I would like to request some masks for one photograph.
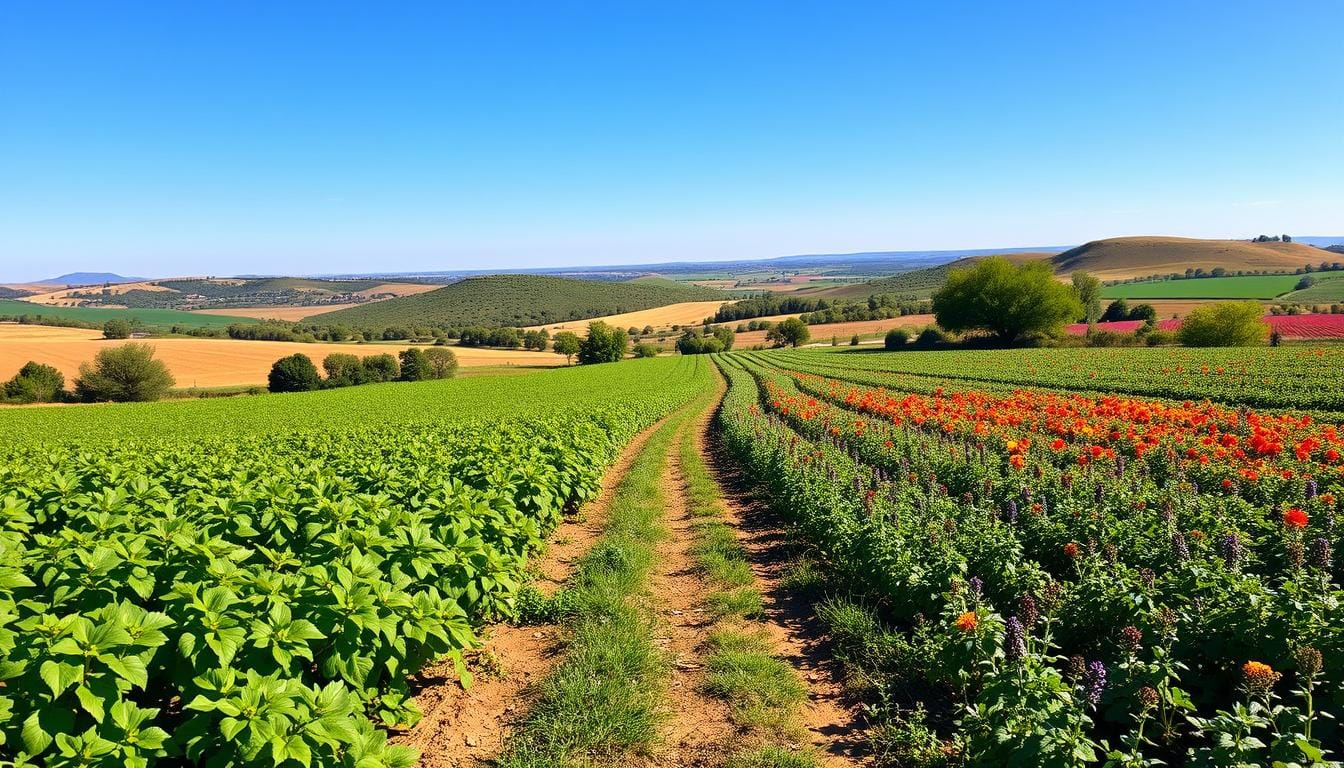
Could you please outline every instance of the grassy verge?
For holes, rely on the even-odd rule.
[[[655,544],[666,533],[659,523],[666,506],[660,483],[672,446],[687,424],[708,406],[708,396],[701,396],[670,418],[650,437],[624,479],[616,487],[605,534],[580,562],[573,583],[549,599],[550,609],[564,617],[569,639],[561,665],[541,684],[537,704],[511,737],[497,763],[505,768],[536,768],[571,765],[620,764],[626,755],[646,753],[657,739],[663,695],[662,685],[669,671],[667,655],[654,643],[655,617],[641,599],[648,591]]]
[[[812,768],[818,764],[813,752],[794,748],[799,739],[798,714],[808,691],[791,665],[775,656],[766,630],[755,620],[763,617],[762,597],[742,546],[737,540],[734,529],[723,522],[723,509],[719,488],[710,474],[691,430],[683,435],[679,451],[691,513],[703,520],[696,526],[697,541],[692,550],[699,571],[714,590],[707,595],[705,605],[719,621],[707,642],[705,691],[728,702],[733,722],[746,734],[741,744],[725,765],[729,768]]]

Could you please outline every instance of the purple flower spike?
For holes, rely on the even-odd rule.
[[[1010,616],[1005,623],[1005,633],[1004,648],[1005,658],[1010,662],[1019,662],[1025,657],[1026,652],[1025,631],[1022,622],[1015,616]]]
[[[1102,694],[1106,686],[1107,676],[1107,671],[1103,661],[1095,660],[1088,663],[1086,670],[1083,676],[1083,687],[1085,698],[1090,708],[1094,709],[1099,705]]]

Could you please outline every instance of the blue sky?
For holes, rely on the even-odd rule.
[[[801,253],[1065,244],[1127,233],[1241,237],[1259,233],[1344,234],[1344,71],[1339,48],[1344,2],[931,3],[765,2],[346,3],[342,2],[15,2],[0,3],[0,279],[30,279],[82,268],[148,275],[420,270],[765,257]]]

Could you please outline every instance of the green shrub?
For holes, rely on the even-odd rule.
[[[176,383],[164,363],[153,358],[154,349],[150,344],[129,343],[99,351],[93,363],[83,363],[80,367],[80,374],[75,384],[76,396],[83,400],[93,402],[99,401],[136,402],[158,400]]]
[[[884,348],[887,350],[896,350],[902,348],[909,342],[910,334],[908,330],[904,328],[892,328],[886,334],[884,338]]]
[[[364,382],[375,383],[394,381],[400,376],[400,368],[397,358],[390,354],[384,353],[363,358],[361,362],[362,378]]]
[[[459,365],[455,354],[452,350],[442,347],[435,347],[424,351],[424,355],[429,368],[429,378],[436,379],[452,378],[457,371]]]
[[[418,348],[410,347],[399,353],[400,369],[399,379],[403,381],[418,381],[430,378],[431,372],[429,363],[424,351]]]
[[[656,357],[658,353],[658,349],[655,345],[647,343],[641,343],[635,345],[632,350],[635,357],[640,358],[649,358]]]
[[[1181,345],[1193,347],[1231,347],[1254,346],[1264,343],[1269,331],[1268,323],[1264,322],[1262,305],[1252,301],[1222,302],[1204,305],[1194,309],[1183,320],[1177,334]]]
[[[362,383],[363,368],[359,357],[348,353],[331,353],[323,361],[323,368],[326,374],[326,384],[330,387],[341,387],[354,385]]]
[[[1039,261],[1015,264],[1003,257],[989,257],[966,269],[955,269],[950,272],[945,286],[933,294],[933,311],[940,326],[954,332],[987,331],[1007,344],[1030,337],[1056,334],[1064,324],[1083,316],[1084,309],[1072,287],[1056,281],[1049,262]]]
[[[3,392],[5,399],[9,402],[25,404],[60,401],[64,396],[64,376],[54,367],[29,361],[20,370],[17,374],[4,385]]]
[[[625,333],[600,321],[590,322],[588,337],[580,343],[578,353],[579,364],[593,364],[619,361],[625,356],[629,343],[629,338]]]
[[[130,337],[132,330],[130,322],[124,319],[112,319],[105,322],[103,328],[103,335],[105,339],[126,339]]]
[[[300,353],[295,354],[279,359],[274,363],[268,376],[268,387],[270,391],[279,393],[311,391],[321,388],[322,381],[310,357]]]

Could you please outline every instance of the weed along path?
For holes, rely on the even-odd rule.
[[[432,768],[452,768],[482,764],[500,752],[507,725],[527,710],[528,689],[556,666],[561,633],[556,623],[522,626],[500,623],[486,631],[483,648],[472,657],[473,686],[465,690],[455,682],[455,672],[450,666],[435,666],[422,675],[425,685],[415,700],[424,715],[419,724],[395,740],[422,751],[420,765]],[[549,595],[573,573],[577,560],[594,545],[608,521],[616,490],[655,433],[672,417],[668,417],[633,438],[606,474],[599,495],[576,516],[565,520],[554,532],[543,555],[531,564],[539,591]]]

